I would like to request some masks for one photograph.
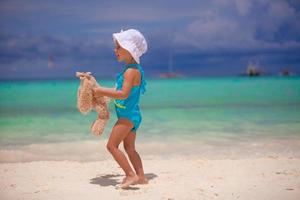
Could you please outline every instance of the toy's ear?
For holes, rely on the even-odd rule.
[[[76,77],[78,77],[82,76],[82,72],[76,72]]]
[[[90,72],[76,72],[76,76],[80,78],[81,77],[87,77],[89,80],[92,73]]]

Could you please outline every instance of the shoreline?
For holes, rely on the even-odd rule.
[[[222,159],[236,159],[270,157],[300,158],[300,138],[296,137],[287,138],[247,140],[244,141],[235,139],[227,140],[209,140],[198,141],[184,140],[171,140],[162,142],[156,141],[137,141],[136,148],[142,158],[150,159],[154,157],[159,157],[163,159],[182,157],[197,159],[202,158],[213,160]],[[66,160],[83,162],[104,161],[104,160],[113,159],[106,149],[107,139],[102,139],[98,140],[86,140],[66,142],[48,143],[36,143],[25,145],[10,145],[0,147],[0,163],[13,163],[20,162],[43,161],[62,161]],[[120,143],[120,148],[124,153],[123,145]]]

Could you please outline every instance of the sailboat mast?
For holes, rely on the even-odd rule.
[[[168,66],[169,64],[168,69],[168,73],[173,73],[173,54],[171,51],[169,55],[169,59]]]

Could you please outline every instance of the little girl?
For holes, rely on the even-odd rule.
[[[115,108],[118,119],[111,132],[107,145],[108,150],[126,174],[126,177],[124,178],[120,187],[125,188],[137,183],[142,184],[147,184],[149,180],[145,177],[141,159],[135,148],[136,133],[138,129],[142,119],[138,103],[139,105],[140,93],[145,93],[145,87],[146,83],[144,79],[144,72],[140,64],[140,58],[147,50],[147,43],[143,35],[138,31],[134,29],[130,29],[128,30],[113,34],[113,38],[115,45],[115,53],[118,61],[120,62],[124,61],[126,64],[122,72],[118,74],[117,79],[116,88],[112,88],[98,87],[93,90],[94,96],[107,96],[114,99]],[[135,170],[134,172],[123,152],[118,149],[119,145],[123,140],[124,148]]]

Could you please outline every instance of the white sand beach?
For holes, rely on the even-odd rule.
[[[100,199],[126,199],[130,200],[139,199],[170,199],[234,199],[251,200],[255,199],[260,200],[265,199],[280,200],[284,199],[293,200],[298,200],[300,196],[300,158],[270,156],[261,158],[241,159],[211,159],[198,157],[182,156],[175,156],[167,158],[147,156],[144,160],[145,172],[150,181],[148,185],[134,185],[125,190],[114,188],[123,179],[123,174],[121,170],[112,159],[90,162],[66,161],[37,161],[27,162],[5,163],[0,163],[0,194],[2,200],[13,200],[22,199],[26,200],[41,199],[45,200],[60,199],[80,200],[85,199],[93,200]]]

